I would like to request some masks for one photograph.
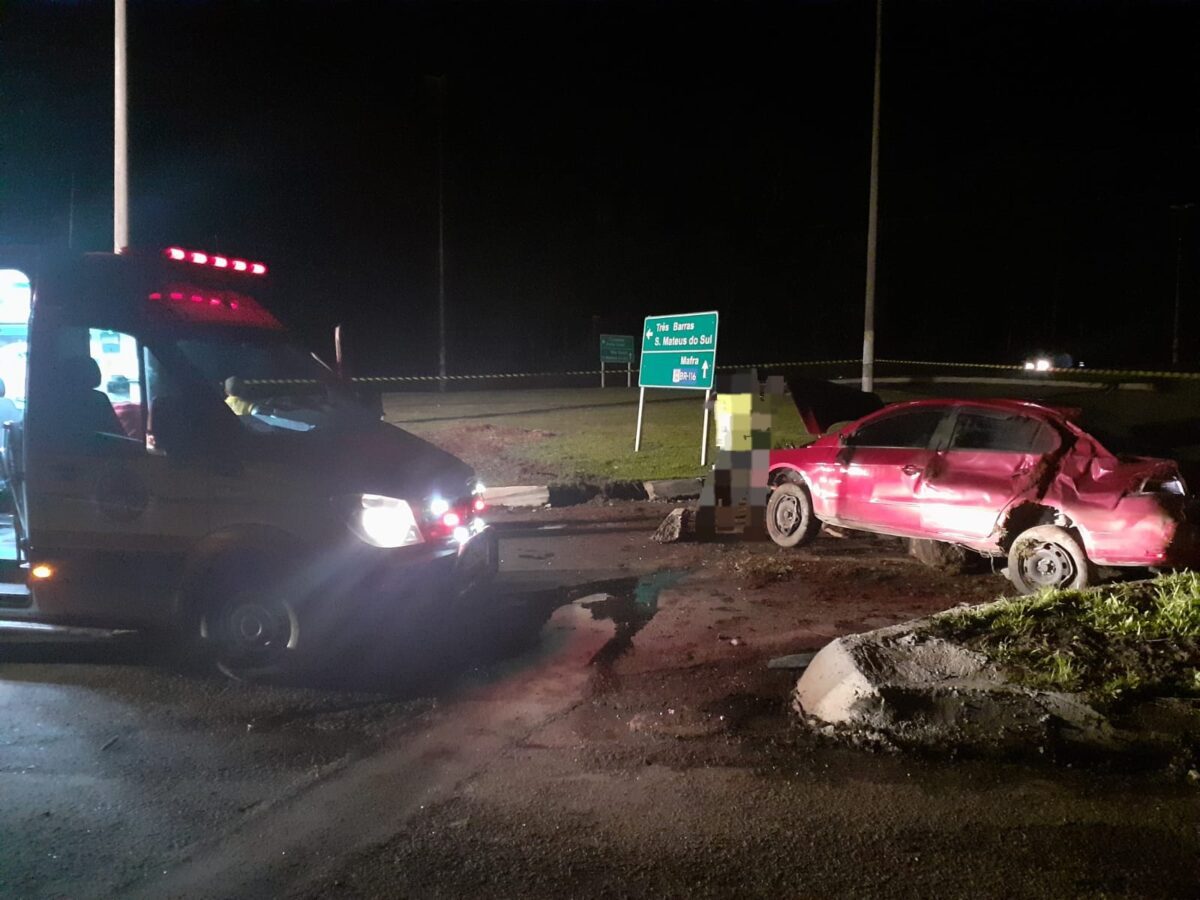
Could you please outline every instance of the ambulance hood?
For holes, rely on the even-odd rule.
[[[249,435],[247,457],[252,460],[297,466],[322,483],[327,479],[330,495],[369,493],[420,501],[435,494],[452,500],[470,496],[475,480],[474,470],[455,456],[403,430],[382,422],[366,422],[361,427],[318,430],[303,434],[281,432]]]

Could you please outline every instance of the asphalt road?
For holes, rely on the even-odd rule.
[[[494,594],[406,631],[390,630],[344,647],[326,670],[289,685],[250,685],[179,671],[134,638],[51,643],[0,630],[0,897],[413,897],[718,896],[1195,896],[1200,882],[1200,791],[1157,773],[1065,768],[1035,761],[919,759],[870,753],[833,744],[794,725],[785,708],[794,674],[765,668],[770,656],[818,647],[835,634],[882,625],[1005,590],[996,576],[953,579],[923,570],[886,539],[821,537],[788,580],[775,582],[748,563],[770,548],[687,544],[662,547],[647,540],[665,509],[647,503],[499,515],[503,578]]]

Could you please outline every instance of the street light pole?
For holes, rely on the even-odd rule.
[[[445,255],[444,250],[444,127],[445,105],[445,75],[437,77],[438,139],[438,311],[439,333],[438,368],[439,378],[439,390],[444,391],[446,387]]]
[[[866,272],[862,377],[862,391],[873,392],[875,349],[875,307],[878,206],[878,165],[879,153],[882,20],[883,0],[876,1],[873,97],[869,198]]]
[[[1194,208],[1195,203],[1173,204],[1170,208],[1176,212],[1177,249],[1176,257],[1171,360],[1172,368],[1178,369],[1180,364],[1180,334],[1181,312],[1182,276],[1184,236],[1184,213]]]
[[[114,21],[114,228],[113,238],[114,253],[120,253],[129,247],[128,180],[128,131],[126,41],[126,0],[115,0]]]

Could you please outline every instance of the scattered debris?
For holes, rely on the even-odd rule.
[[[752,588],[762,588],[778,582],[789,581],[802,571],[808,562],[803,556],[787,551],[770,550],[757,552],[749,549],[741,549],[725,555],[722,560],[722,564],[725,568],[738,576]]]
[[[672,543],[691,538],[695,532],[695,520],[694,511],[684,506],[673,510],[662,522],[652,537],[653,540],[659,543]]]
[[[768,668],[773,669],[793,669],[795,670],[804,669],[808,667],[816,655],[816,651],[809,651],[800,653],[771,658],[768,662]]]
[[[631,732],[674,738],[678,740],[695,739],[711,736],[728,730],[731,724],[726,716],[687,709],[670,709],[665,711],[636,713],[629,721],[628,727]]]
[[[925,565],[938,571],[954,575],[979,573],[988,570],[988,559],[959,545],[933,540],[915,539],[908,542],[910,555]]]

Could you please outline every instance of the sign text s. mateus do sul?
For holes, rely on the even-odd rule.
[[[718,312],[708,312],[646,317],[642,333],[642,348],[639,387],[711,390],[714,378],[718,325]]]

